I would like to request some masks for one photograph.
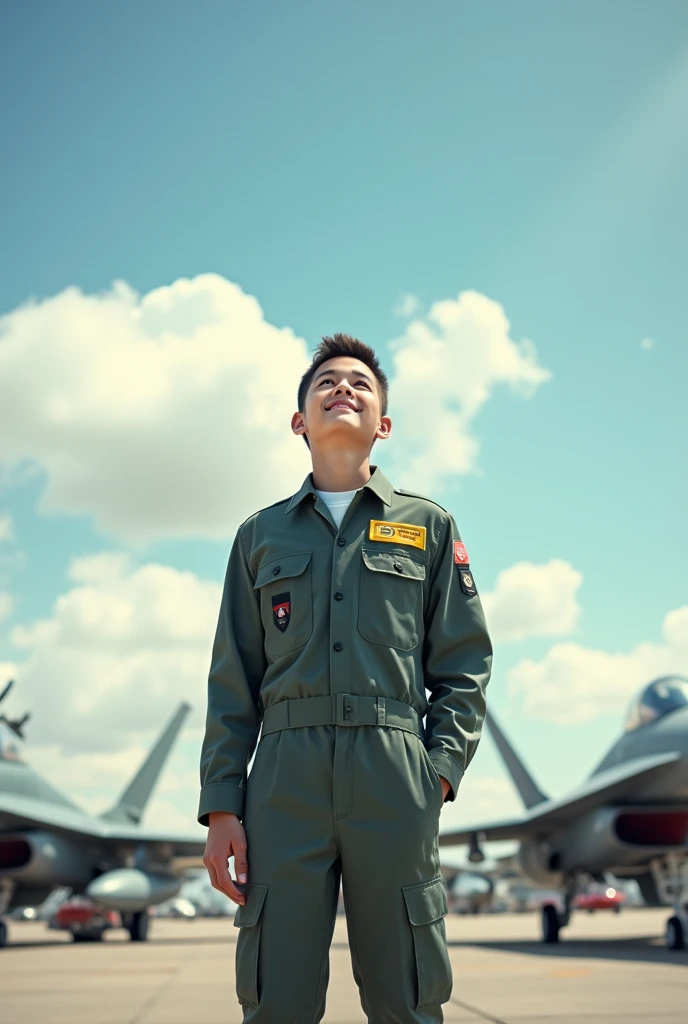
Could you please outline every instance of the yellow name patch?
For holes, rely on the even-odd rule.
[[[422,550],[426,549],[426,528],[410,524],[370,520],[369,539],[379,541],[408,545]]]

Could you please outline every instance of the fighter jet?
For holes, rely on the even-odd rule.
[[[563,799],[551,799],[540,789],[489,711],[487,722],[506,767],[525,805],[525,813],[519,818],[476,825],[439,834],[440,846],[470,843],[469,860],[477,864],[483,860],[482,841],[521,840],[518,858],[523,871],[540,885],[563,892],[563,911],[550,902],[542,909],[542,939],[549,944],[559,941],[560,930],[569,923],[577,890],[586,877],[602,882],[607,872],[621,879],[636,879],[647,904],[674,907],[666,927],[666,945],[671,949],[682,949],[688,940],[688,679],[674,675],[656,679],[643,688],[629,706],[623,732],[586,781]]]
[[[28,715],[16,720],[0,714],[0,946],[7,945],[7,926],[1,916],[19,905],[39,905],[57,886],[68,886],[76,893],[83,893],[110,909],[118,910],[133,942],[148,938],[149,908],[177,895],[183,882],[181,872],[193,865],[200,865],[205,845],[197,834],[181,835],[155,832],[140,826],[142,815],[160,773],[190,706],[182,702],[133,778],[111,808],[99,816],[86,813],[33,770],[23,759],[24,726]],[[0,695],[1,702],[12,686],[11,680]]]

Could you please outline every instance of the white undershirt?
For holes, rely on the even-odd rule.
[[[338,529],[352,500],[359,489],[336,492],[324,491],[316,489],[316,493],[326,503]]]

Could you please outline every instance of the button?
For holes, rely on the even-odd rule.
[[[344,645],[340,642],[338,641],[334,643],[333,648],[334,650],[338,652],[342,650]]]
[[[398,572],[403,572],[403,566],[398,562],[394,562],[393,565],[394,569]]]
[[[346,713],[350,713],[354,710],[353,709],[351,705],[346,705],[344,710],[345,710]]]
[[[278,576],[282,568],[278,565],[273,568],[273,575]]]
[[[346,539],[343,537],[339,537],[337,541],[338,546],[342,547],[346,545]]]
[[[344,595],[340,592],[335,592],[334,595],[334,599],[338,601],[342,600]]]

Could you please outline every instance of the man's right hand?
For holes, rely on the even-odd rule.
[[[247,883],[247,845],[244,827],[236,814],[227,812],[210,812],[208,834],[203,862],[208,872],[212,886],[225,894],[234,902],[243,906],[246,901],[245,895],[236,887],[229,873],[228,860],[230,856],[234,856],[237,883]]]

